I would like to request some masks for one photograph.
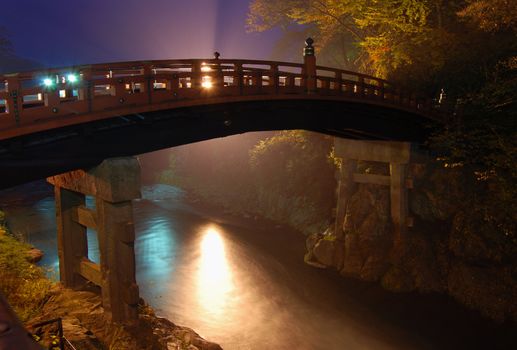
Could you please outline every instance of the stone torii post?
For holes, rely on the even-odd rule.
[[[65,287],[79,288],[89,281],[100,287],[104,310],[111,321],[128,324],[138,321],[137,307],[139,300],[139,290],[135,277],[135,263],[134,244],[135,236],[131,199],[140,198],[140,167],[136,158],[113,158],[104,161],[96,167],[86,171],[78,170],[48,178],[47,181],[55,186],[55,192],[60,278]],[[87,227],[95,230],[98,236],[100,259],[100,265],[88,260]],[[86,207],[85,195],[95,197],[95,209]]]
[[[407,142],[363,141],[334,138],[335,156],[342,159],[338,188],[338,196],[336,213],[335,234],[338,239],[343,239],[343,225],[348,203],[357,183],[364,183],[390,187],[390,205],[391,217],[394,228],[394,248],[401,255],[407,233],[407,227],[412,227],[412,218],[408,216],[408,188],[412,188],[412,181],[407,178],[407,169],[411,159],[415,155],[411,150],[411,144]],[[390,168],[390,175],[364,174],[357,173],[357,161],[368,161],[388,163]]]

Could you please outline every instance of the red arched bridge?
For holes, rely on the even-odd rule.
[[[310,44],[305,48],[304,63],[299,63],[230,59],[190,59],[109,63],[0,75],[0,162],[3,180],[0,187],[5,187],[80,167],[95,165],[107,157],[132,155],[196,141],[250,131],[292,129],[307,129],[350,138],[421,141],[425,134],[425,124],[438,120],[439,116],[430,99],[421,98],[382,79],[350,71],[318,66]]]

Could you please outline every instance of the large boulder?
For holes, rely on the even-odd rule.
[[[316,260],[320,263],[326,266],[331,267],[340,268],[341,260],[343,249],[342,241],[336,239],[332,236],[325,236],[324,238],[319,240],[315,245],[313,251],[313,255]]]
[[[26,257],[29,262],[34,264],[38,262],[43,258],[44,254],[42,250],[33,247],[26,252]]]
[[[392,266],[384,275],[381,280],[381,285],[386,289],[393,292],[410,292],[415,290],[415,285],[413,279],[409,273],[396,266]]]
[[[392,237],[389,204],[389,192],[387,188],[371,185],[359,185],[357,190],[350,199],[347,209],[343,229],[345,237],[345,246],[343,266],[339,273],[343,275],[369,281],[377,281],[387,269],[389,261],[389,255],[392,245]]]
[[[512,320],[517,323],[517,282],[511,268],[486,267],[474,266],[459,262],[455,262],[451,267],[448,277],[448,288],[449,294],[463,304],[471,308],[476,309],[489,318],[502,322],[506,320]]]
[[[505,235],[500,228],[494,227],[488,222],[483,220],[481,216],[467,215],[460,212],[455,217],[453,222],[449,240],[449,249],[455,256],[470,263],[484,265],[499,264],[511,261],[517,256],[517,245],[512,240],[512,238]]]

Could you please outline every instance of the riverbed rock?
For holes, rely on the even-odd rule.
[[[327,268],[331,267],[339,270],[342,268],[344,257],[344,241],[339,239],[335,236],[333,227],[330,227],[325,230],[323,234],[318,233],[310,234],[306,239],[306,246],[307,252],[304,257],[304,261],[310,265],[319,268]]]
[[[510,319],[517,323],[517,284],[511,268],[505,268],[473,266],[458,261],[454,263],[448,276],[448,288],[449,294],[462,303],[470,308],[480,310],[482,314],[492,319],[502,322]]]
[[[103,350],[107,348],[114,349],[162,350],[169,349],[212,350],[222,350],[219,345],[206,341],[190,328],[179,326],[166,319],[157,317],[152,309],[142,301],[139,305],[139,319],[137,325],[129,326],[124,326],[111,323],[106,319],[98,291],[96,287],[75,291],[58,286],[52,291],[52,295],[43,307],[39,316],[28,323],[33,324],[58,317],[63,319],[64,334],[77,349],[84,349]]]
[[[29,250],[28,250],[26,254],[27,260],[31,263],[36,263],[40,261],[43,257],[44,255],[43,251],[33,247]]]
[[[313,249],[313,254],[315,259],[322,264],[326,266],[335,266],[337,263],[335,258],[336,254],[336,249],[338,249],[336,239],[329,239],[325,238],[319,240],[315,245]]]
[[[462,213],[458,213],[454,219],[449,239],[449,250],[456,256],[469,263],[489,265],[494,264],[500,264],[514,259],[517,254],[517,245],[513,243],[511,237],[506,236],[498,227],[494,227],[488,222],[483,220],[481,216],[473,219],[471,215],[468,217]]]
[[[381,280],[381,285],[386,289],[390,291],[399,293],[406,292],[410,292],[415,290],[415,285],[413,279],[409,273],[396,266],[392,266],[383,276]]]
[[[306,248],[308,252],[312,252],[315,246],[318,242],[323,236],[322,235],[318,233],[313,233],[315,234],[310,234],[306,239]]]

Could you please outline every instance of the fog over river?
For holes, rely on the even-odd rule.
[[[154,307],[158,315],[166,317],[178,324],[190,327],[209,340],[219,343],[226,349],[471,349],[505,348],[515,337],[509,334],[510,328],[498,327],[456,304],[447,297],[387,293],[377,285],[342,278],[335,272],[317,269],[303,264],[304,238],[301,234],[265,221],[232,217],[216,210],[189,204],[183,191],[170,185],[143,186],[141,200],[134,201],[136,240],[137,279],[142,297]],[[6,211],[9,225],[13,231],[24,234],[29,242],[46,252],[41,263],[55,271],[58,267],[57,259],[54,202],[52,189],[42,181],[0,193],[0,208]],[[98,250],[94,232],[89,232],[90,259],[98,260]]]

